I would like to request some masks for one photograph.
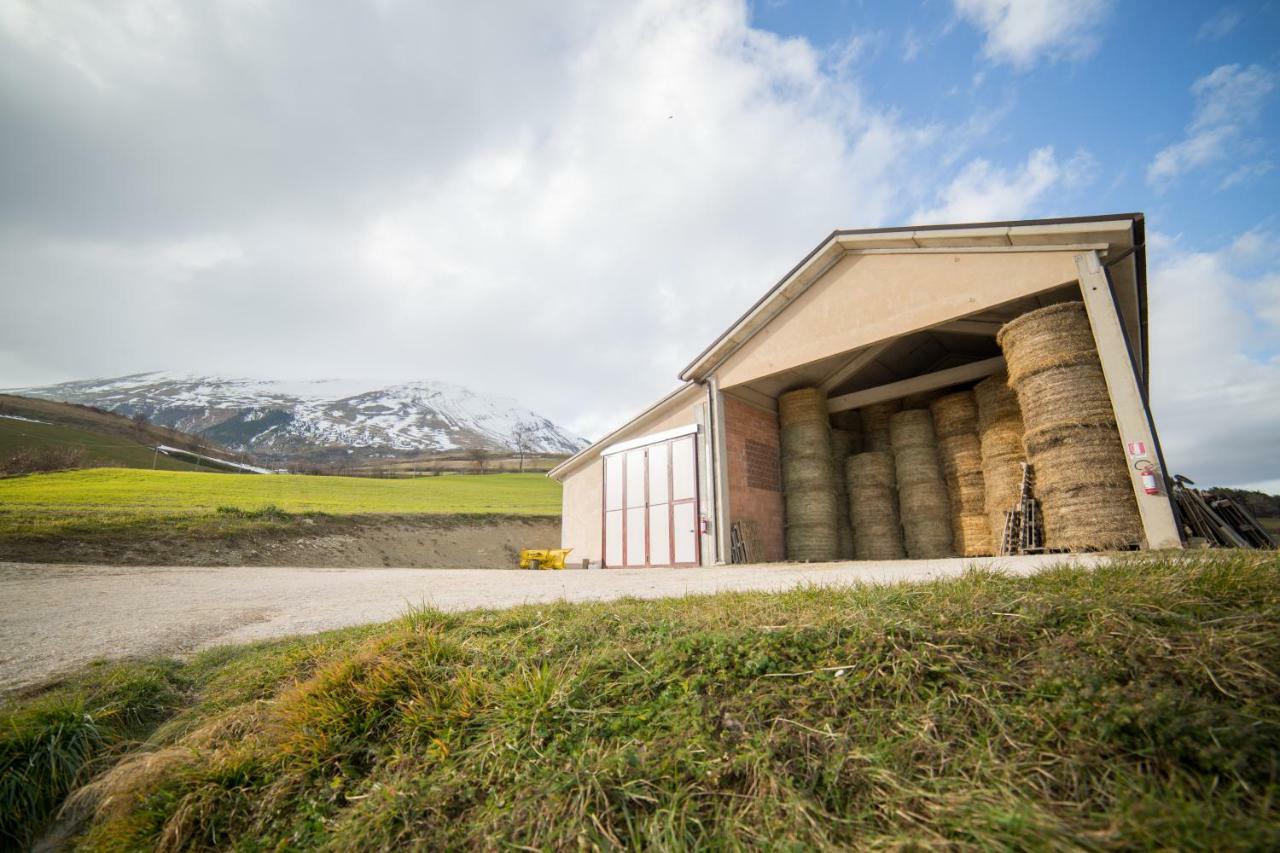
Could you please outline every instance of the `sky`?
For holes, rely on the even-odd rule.
[[[1200,482],[1280,489],[1280,2],[1151,2],[1147,0],[924,0],[899,2],[668,0],[480,3],[151,0],[28,2],[0,0],[0,388],[159,370],[286,379],[373,377],[389,382],[435,379],[517,399],[581,435],[597,438],[676,386],[679,370],[832,229],[1143,211],[1147,214],[1153,407],[1170,466]]]

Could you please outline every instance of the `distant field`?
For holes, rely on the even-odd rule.
[[[293,475],[237,475],[147,470],[91,469],[0,480],[0,530],[23,518],[58,517],[117,519],[210,514],[229,507],[250,513],[271,506],[287,513],[368,514],[481,514],[554,515],[560,512],[560,485],[541,474],[510,474],[429,477],[405,480]]]
[[[159,470],[190,471],[210,470],[162,455],[156,456],[150,446],[129,439],[67,425],[51,423],[40,423],[0,416],[0,457],[5,457],[23,447],[52,448],[83,447],[90,464],[119,466],[150,469],[154,463]]]

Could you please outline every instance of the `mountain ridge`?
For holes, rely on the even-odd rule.
[[[9,390],[25,396],[90,405],[128,416],[140,415],[157,424],[179,429],[276,464],[363,462],[484,449],[493,452],[525,452],[549,454],[572,454],[588,443],[511,398],[481,394],[459,384],[430,380],[394,383],[352,379],[280,380],[157,371]]]

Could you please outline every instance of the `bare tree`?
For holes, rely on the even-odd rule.
[[[491,455],[489,450],[482,446],[475,446],[467,450],[467,457],[477,465],[477,474],[483,474],[487,463]]]
[[[512,429],[512,442],[518,455],[519,465],[518,470],[523,473],[526,454],[531,453],[535,448],[535,442],[537,429],[536,425],[519,420]]]

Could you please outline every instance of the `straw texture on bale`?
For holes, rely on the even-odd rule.
[[[898,501],[905,548],[907,556],[918,559],[950,556],[953,544],[950,498],[943,476],[931,413],[926,409],[907,409],[890,417],[890,431],[898,491]]]
[[[977,403],[973,392],[967,390],[941,396],[931,402],[930,407],[936,436],[940,440],[953,436],[965,434],[977,434],[978,427],[977,418]]]
[[[827,458],[831,456],[830,429],[823,423],[815,421],[789,425],[781,428],[780,435],[782,457],[793,459],[805,457]]]
[[[843,430],[849,434],[850,440],[849,454],[862,452],[862,429],[861,416],[859,410],[848,410],[841,412],[833,413],[830,418],[832,427]]]
[[[829,418],[826,395],[820,388],[802,388],[782,394],[778,400],[780,426],[785,427],[793,424],[816,421],[827,424]]]
[[[1128,547],[1142,543],[1142,528],[1126,462],[1085,308],[1081,302],[1068,302],[1033,311],[1005,324],[996,339],[1004,351],[1010,379],[1022,412],[1027,456],[1036,474],[1036,495],[1041,504],[1046,548],[1084,550]]]
[[[1001,373],[981,381],[974,389],[978,410],[978,420],[984,491],[984,504],[994,548],[1002,538],[1006,512],[1014,508],[1020,497],[1022,473],[1021,464],[1026,461],[1023,437],[1024,427],[1016,395],[1007,384],[1007,374]]]
[[[979,437],[975,431],[955,434],[939,440],[938,451],[950,499],[954,551],[961,556],[980,556],[994,553],[994,544],[985,509],[985,485],[983,477]],[[976,431],[976,410],[969,423]]]
[[[849,510],[849,497],[844,473],[846,459],[851,455],[853,436],[846,430],[833,428],[830,433],[832,451],[831,456],[837,503],[837,526],[838,556],[842,559],[852,559],[854,551],[854,539]]]
[[[896,494],[893,456],[885,452],[865,452],[850,456],[846,461],[845,471],[849,496],[851,524],[854,531],[855,558],[861,560],[902,559],[905,555]]]
[[[861,409],[862,439],[863,452],[886,452],[891,450],[889,435],[889,418],[901,409],[901,402],[896,400],[866,406]]]
[[[910,409],[891,415],[889,423],[891,449],[896,454],[904,449],[914,447],[936,447],[936,438],[932,418],[927,409]]]
[[[826,561],[839,557],[839,519],[842,513],[837,494],[839,475],[834,462],[826,394],[817,388],[803,388],[783,394],[778,400],[779,410],[782,470],[786,516],[786,550],[788,560]]]

